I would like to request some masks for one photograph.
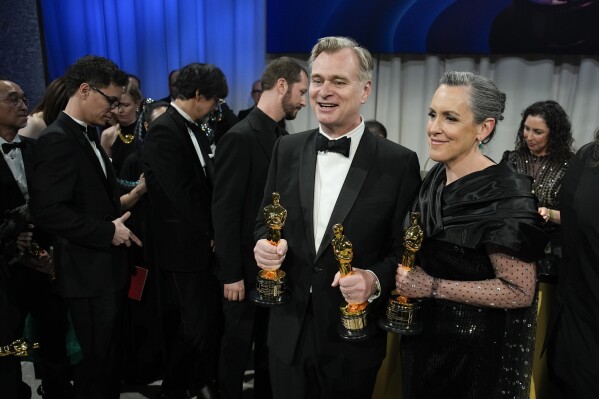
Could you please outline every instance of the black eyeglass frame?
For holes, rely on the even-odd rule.
[[[11,102],[11,106],[13,107],[17,107],[21,101],[22,102],[23,102],[25,106],[28,106],[30,99],[25,96],[21,97],[14,95],[16,96],[10,96],[4,99],[0,99],[0,101],[7,101]]]
[[[118,108],[121,104],[120,100],[118,98],[111,96],[106,95],[106,94],[99,89],[94,86],[90,84],[88,84],[92,89],[100,94],[106,99],[111,110]]]

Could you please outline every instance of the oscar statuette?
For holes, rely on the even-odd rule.
[[[285,287],[286,277],[286,273],[279,269],[275,270],[260,270],[257,277],[256,288],[250,292],[250,300],[257,305],[268,307],[285,304],[289,302],[291,298]],[[280,198],[280,194],[276,192],[272,194],[272,204],[264,207],[264,219],[268,230],[266,239],[275,247],[281,239],[281,231],[285,223],[288,211],[279,204]]]
[[[410,299],[400,293],[400,295],[389,300],[385,316],[379,320],[379,326],[386,331],[402,335],[414,335],[419,334],[422,330],[422,322],[418,320],[418,316],[421,306],[421,299]],[[409,270],[413,269],[416,253],[421,248],[424,232],[420,224],[420,212],[411,212],[410,219],[410,225],[406,228],[404,236],[404,251],[401,264],[404,269]]]
[[[375,326],[368,321],[369,313],[368,302],[356,304],[352,304],[345,302],[340,306],[341,320],[338,326],[338,333],[341,338],[348,341],[361,340],[367,338],[373,334]],[[335,257],[339,264],[339,270],[341,279],[353,273],[351,262],[353,258],[353,245],[343,233],[343,226],[340,224],[336,224],[332,227],[334,236],[331,243]]]

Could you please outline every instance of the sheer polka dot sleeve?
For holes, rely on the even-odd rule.
[[[496,278],[482,281],[456,281],[436,279],[436,287],[431,293],[432,297],[440,298],[478,306],[504,308],[517,308],[530,306],[534,297],[536,282],[536,267],[534,263],[528,263],[501,252],[494,252],[489,254],[493,266],[495,270]]]

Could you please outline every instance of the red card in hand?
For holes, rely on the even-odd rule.
[[[131,276],[130,285],[128,295],[129,298],[140,302],[148,273],[148,269],[139,266],[135,266],[135,274]]]

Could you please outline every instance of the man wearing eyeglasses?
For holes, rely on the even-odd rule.
[[[27,124],[27,99],[21,87],[14,82],[0,78],[0,229],[0,278],[0,346],[9,345],[17,339],[23,338],[26,317],[31,313],[37,326],[35,338],[44,344],[37,352],[42,378],[43,399],[72,398],[72,389],[68,378],[65,340],[66,336],[66,310],[63,300],[56,292],[50,276],[52,265],[51,257],[47,251],[40,252],[39,259],[30,255],[32,240],[48,249],[51,241],[45,235],[28,222],[29,185],[33,168],[33,147],[35,140],[20,136],[16,133]],[[21,381],[20,360],[14,356],[0,357],[0,386],[6,398],[28,397],[26,393],[30,388]]]
[[[107,124],[118,104],[128,77],[111,60],[97,56],[84,56],[71,65],[65,74],[68,101],[65,109],[54,122],[42,132],[34,153],[35,161],[31,194],[31,205],[34,221],[39,227],[57,236],[55,248],[56,277],[59,291],[65,299],[83,355],[82,361],[76,366],[75,377],[76,398],[119,398],[118,355],[121,341],[123,312],[129,280],[129,272],[126,260],[126,248],[132,244],[141,245],[140,240],[124,225],[130,213],[121,214],[118,185],[110,161],[98,142],[94,126]]]
[[[182,68],[177,79],[177,97],[166,111],[152,123],[145,140],[142,155],[142,165],[150,200],[151,220],[156,240],[156,261],[161,292],[160,308],[167,356],[161,398],[186,398],[194,380],[193,370],[208,357],[212,362],[206,373],[196,378],[207,384],[215,380],[216,359],[206,354],[205,350],[217,347],[217,339],[212,335],[217,328],[216,281],[212,273],[213,253],[213,231],[210,211],[213,177],[212,151],[204,130],[196,123],[219,108],[220,100],[227,96],[228,90],[226,79],[222,71],[214,65],[193,63]]]

